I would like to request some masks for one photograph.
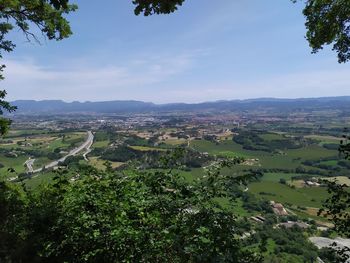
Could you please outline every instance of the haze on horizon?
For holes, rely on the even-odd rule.
[[[302,6],[288,1],[261,0],[241,1],[222,0],[215,2],[208,0],[197,1],[189,0],[175,14],[149,17],[136,17],[133,13],[133,6],[130,1],[105,0],[103,6],[94,1],[77,0],[80,9],[69,17],[74,35],[70,38],[61,42],[42,41],[42,45],[25,42],[23,36],[17,33],[11,36],[18,44],[15,52],[5,55],[6,77],[2,87],[8,91],[8,100],[31,99],[39,100],[50,99],[58,99],[66,101],[88,101],[133,100],[150,101],[156,103],[183,102],[189,103],[207,101],[256,98],[263,97],[294,98],[350,95],[350,65],[337,63],[336,55],[330,49],[326,49],[316,55],[312,54],[304,37],[305,33],[304,19],[301,12]]]

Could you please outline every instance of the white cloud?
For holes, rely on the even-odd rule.
[[[336,96],[350,95],[350,68],[344,65],[316,71],[303,71],[269,77],[259,77],[252,76],[247,79],[241,79],[231,80],[231,75],[224,79],[217,79],[215,75],[209,77],[207,83],[198,76],[189,83],[184,80],[183,74],[195,69],[198,63],[197,59],[205,53],[205,51],[193,51],[195,52],[169,56],[147,56],[133,59],[117,65],[101,65],[90,63],[67,63],[63,68],[60,64],[59,69],[44,67],[30,60],[8,60],[4,62],[7,66],[5,74],[6,80],[1,83],[3,88],[7,90],[10,100],[19,99],[61,99],[69,101],[77,100],[81,101],[122,100],[132,99],[150,101],[159,103],[174,102],[192,102],[268,97],[290,98],[309,97]]]
[[[153,56],[145,57],[141,59],[126,61],[122,64],[118,65],[99,65],[91,63],[67,63],[64,67],[60,66],[59,69],[44,67],[30,60],[8,60],[3,63],[7,65],[5,73],[6,80],[2,82],[2,89],[7,89],[10,100],[19,99],[53,99],[76,100],[101,100],[124,99],[134,98],[138,91],[142,93],[143,87],[163,82],[173,77],[186,71],[193,65],[195,58],[193,54],[181,54],[181,55],[157,57]]]
[[[288,74],[275,76],[267,78],[255,78],[254,76],[244,81],[237,81],[210,83],[210,84],[186,86],[175,88],[165,94],[159,94],[163,99],[156,102],[197,102],[221,100],[241,99],[270,97],[281,98],[297,98],[314,97],[337,96],[350,96],[350,68],[345,68],[340,70],[324,70],[308,72],[299,72]]]

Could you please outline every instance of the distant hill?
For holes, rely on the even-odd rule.
[[[45,100],[41,101],[29,100],[20,100],[14,101],[11,103],[19,108],[15,114],[58,114],[81,113],[130,113],[153,112],[184,111],[236,111],[257,110],[261,109],[266,110],[277,110],[285,112],[287,111],[306,110],[316,109],[321,110],[339,109],[340,110],[350,110],[350,96],[343,97],[304,98],[300,99],[287,99],[265,98],[258,99],[236,100],[208,102],[190,104],[186,103],[156,104],[147,102],[137,101],[112,101],[90,102],[66,102],[59,100]]]
[[[118,113],[137,112],[148,111],[152,110],[155,106],[155,104],[138,101],[115,101],[93,102],[72,102],[70,103],[59,100],[45,100],[41,101],[27,100],[18,100],[11,103],[19,108],[15,113],[25,113],[29,114],[31,113],[35,114],[46,113],[56,114],[61,113],[93,113],[91,112],[100,113]]]

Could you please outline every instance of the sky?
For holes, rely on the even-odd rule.
[[[286,98],[337,96],[350,95],[350,64],[338,64],[336,54],[328,47],[316,54],[312,54],[305,37],[305,19],[302,14],[302,1],[298,4],[294,4],[289,0],[186,0],[175,14],[145,17],[134,15],[132,0],[103,0],[75,0],[80,9],[68,16],[74,34],[68,39],[58,42],[41,39],[41,44],[27,42],[24,36],[17,30],[9,36],[17,45],[15,51],[4,55],[4,62],[7,66],[5,73],[6,80],[1,82],[0,89],[7,89],[9,100],[30,99],[40,100],[53,99],[72,101],[139,100],[156,103],[195,102],[269,97]]]

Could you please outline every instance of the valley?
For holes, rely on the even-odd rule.
[[[272,224],[276,226],[300,224],[306,236],[332,236],[332,223],[318,211],[329,196],[326,186],[326,181],[333,181],[350,186],[350,162],[340,155],[338,149],[346,131],[343,124],[349,123],[350,117],[342,110],[326,112],[315,109],[305,109],[298,112],[282,111],[262,111],[258,109],[253,113],[242,111],[170,112],[119,114],[97,114],[90,116],[83,114],[78,114],[55,116],[50,115],[28,116],[18,115],[14,119],[11,131],[0,142],[0,170],[2,179],[17,183],[22,183],[33,191],[42,184],[50,184],[56,180],[57,176],[64,176],[73,182],[78,179],[82,171],[92,169],[99,171],[127,174],[133,174],[135,170],[142,173],[170,172],[190,184],[207,177],[213,168],[222,162],[234,160],[235,164],[222,169],[219,174],[224,181],[244,176],[248,178],[239,186],[233,187],[226,197],[216,199],[217,205],[233,211],[240,220],[249,220],[253,233],[261,231],[261,227]],[[268,240],[272,251],[282,246],[271,236]],[[173,155],[178,156],[172,165],[164,165],[163,160]]]

